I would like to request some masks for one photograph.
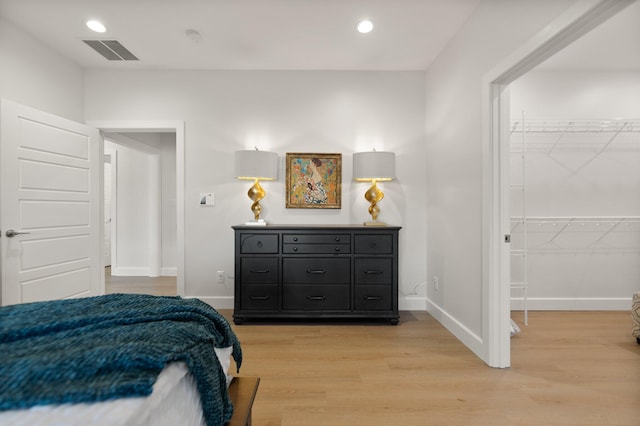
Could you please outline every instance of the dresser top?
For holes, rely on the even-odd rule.
[[[399,226],[391,226],[387,225],[383,226],[368,226],[360,224],[326,224],[322,225],[316,224],[298,224],[294,225],[292,224],[286,225],[272,224],[268,224],[265,226],[243,225],[238,225],[232,226],[233,229],[238,230],[253,230],[257,231],[262,230],[328,230],[332,229],[341,230],[362,230],[373,231],[380,230],[378,231],[398,230],[402,228]]]

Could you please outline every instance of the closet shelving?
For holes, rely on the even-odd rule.
[[[640,216],[583,216],[561,217],[538,217],[530,216],[526,217],[528,229],[520,228],[525,222],[525,218],[513,215],[511,232],[521,232],[529,234],[535,232],[541,236],[537,241],[530,237],[526,249],[527,253],[538,252],[557,252],[570,251],[574,253],[587,253],[606,252],[610,253],[629,252],[640,252],[637,246],[630,247],[616,246],[607,243],[606,238],[615,232],[631,232],[640,233]],[[557,242],[566,233],[580,233],[585,235],[580,248],[573,246],[567,247]],[[520,253],[522,249],[515,249],[513,253]]]
[[[510,282],[510,288],[522,291],[523,300],[524,324],[528,326],[528,290],[527,263],[528,253],[526,203],[526,175],[525,171],[526,157],[526,129],[523,125],[524,121],[524,113],[518,130],[518,122],[513,122],[511,133],[520,135],[519,141],[514,144],[519,146],[520,150],[521,170],[521,184],[511,184],[511,189],[515,191],[519,191],[521,199],[521,205],[520,205],[522,216],[518,217],[514,216],[511,217],[511,227],[510,234],[513,236],[518,226],[522,226],[522,249],[514,249],[512,245],[511,254],[512,260],[517,258],[521,262],[522,274],[520,280]],[[512,142],[512,153],[514,145]]]
[[[524,113],[520,119],[511,122],[511,154],[518,154],[521,165],[520,183],[510,185],[513,191],[518,191],[520,198],[520,215],[511,215],[511,235],[517,232],[522,236],[521,246],[511,250],[512,261],[517,258],[521,263],[521,279],[512,281],[511,288],[521,290],[523,297],[524,323],[528,326],[528,255],[533,252],[540,251],[547,253],[566,250],[588,252],[601,251],[614,252],[634,250],[638,248],[614,247],[607,243],[607,237],[616,231],[627,231],[640,232],[640,216],[532,216],[527,214],[527,176],[526,172],[527,152],[542,153],[547,156],[552,157],[561,150],[584,151],[580,162],[571,166],[571,172],[577,173],[610,149],[615,142],[616,149],[629,149],[637,151],[640,138],[630,141],[619,141],[619,135],[626,133],[636,133],[640,135],[640,120],[624,119],[584,120],[525,120]],[[558,243],[564,233],[583,232],[586,236],[585,245],[578,249],[574,247],[566,247]]]

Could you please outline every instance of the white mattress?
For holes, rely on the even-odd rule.
[[[34,407],[27,409],[0,412],[0,425],[25,426],[64,426],[79,425],[86,426],[130,426],[134,425],[163,426],[186,426],[205,425],[199,395],[193,377],[184,362],[171,363],[162,371],[154,385],[152,394],[148,397],[124,398],[115,400],[93,403],[51,405]],[[215,349],[224,371],[228,372],[230,365],[231,347],[222,349]],[[227,372],[227,386],[231,379]]]

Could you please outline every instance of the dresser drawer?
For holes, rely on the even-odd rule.
[[[283,253],[286,254],[350,254],[350,244],[304,244],[283,244]]]
[[[388,258],[356,258],[354,264],[355,262],[355,284],[390,284],[392,281],[392,259]]]
[[[327,244],[350,243],[350,234],[283,234],[283,244],[289,244],[293,243],[298,244]]]
[[[244,254],[267,253],[278,253],[278,234],[255,234],[245,233],[240,235],[240,253]]]
[[[346,284],[350,283],[350,258],[283,258],[283,284],[290,284],[303,283],[308,284]]]
[[[355,254],[391,254],[393,250],[393,239],[392,235],[382,234],[373,234],[369,235],[355,235]]]
[[[387,311],[392,309],[392,289],[391,285],[387,286],[377,285],[357,285],[355,288],[355,309],[365,311],[371,310],[372,311],[380,311],[384,310]]]
[[[288,310],[349,310],[349,285],[326,286],[320,285],[306,285],[285,285],[283,289],[283,309]]]
[[[245,284],[278,284],[278,258],[245,257],[240,259],[241,267],[241,272],[240,283]]]
[[[240,308],[244,310],[276,310],[279,308],[278,303],[278,284],[242,284],[240,288]]]

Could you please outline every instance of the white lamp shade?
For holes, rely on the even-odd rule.
[[[391,152],[374,151],[370,152],[353,153],[353,179],[359,181],[370,181],[374,180],[382,181],[386,181],[395,179],[395,154]]]
[[[235,151],[235,177],[239,179],[252,180],[258,179],[263,180],[276,180],[278,172],[278,157],[277,153],[265,151],[250,150]]]

